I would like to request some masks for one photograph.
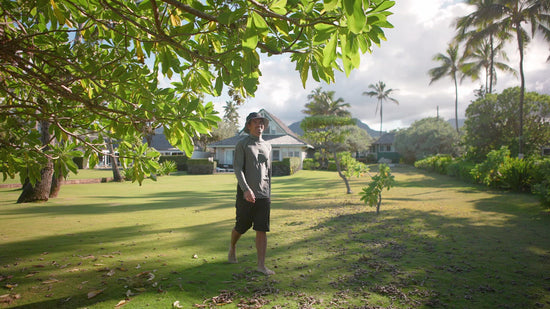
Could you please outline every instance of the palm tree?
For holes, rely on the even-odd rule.
[[[496,25],[486,21],[481,21],[477,18],[475,12],[464,17],[459,18],[456,22],[457,33],[455,40],[459,42],[466,41],[465,53],[464,58],[474,55],[473,58],[477,58],[479,62],[485,62],[481,65],[485,68],[486,78],[486,83],[485,88],[487,93],[492,93],[493,89],[493,83],[496,83],[496,74],[495,65],[505,71],[509,71],[507,65],[502,66],[500,62],[495,62],[495,58],[501,56],[507,61],[507,55],[502,51],[505,42],[511,39],[511,35],[500,31]],[[492,5],[495,0],[469,0],[468,3],[476,6],[478,11]],[[479,72],[471,71],[466,67],[466,74],[476,80]],[[478,71],[482,68],[478,66]]]
[[[534,35],[537,30],[542,32],[547,41],[550,41],[550,2],[547,0],[485,0],[470,0],[470,4],[475,4],[485,2],[484,5],[478,5],[476,11],[472,13],[469,20],[472,25],[490,25],[501,34],[515,34],[519,53],[519,68],[521,84],[519,111],[520,117],[519,140],[519,150],[520,156],[522,156],[523,146],[523,110],[525,91],[525,81],[523,65],[524,55],[524,49]],[[529,24],[531,29],[531,37],[526,29],[523,28],[524,24]]]
[[[469,62],[464,62],[462,65],[462,70],[465,76],[470,76],[474,80],[479,78],[480,71],[484,70],[485,80],[485,88],[488,93],[492,93],[493,87],[497,81],[496,69],[516,75],[516,71],[505,63],[501,62],[495,60],[496,56],[501,56],[505,61],[509,61],[506,54],[503,50],[504,45],[501,41],[497,46],[493,46],[489,38],[480,43],[480,45],[467,49],[463,56],[464,61],[473,60]]]
[[[233,124],[238,124],[239,115],[237,110],[238,108],[237,104],[233,101],[226,101],[226,105],[224,107],[224,114],[223,119]]]
[[[307,97],[309,101],[305,106],[307,108],[301,112],[312,116],[316,115],[349,117],[351,116],[351,113],[346,109],[350,107],[350,103],[344,103],[344,99],[340,98],[334,100],[334,91],[322,91],[322,88],[319,87],[312,91],[312,93]]]
[[[400,104],[397,100],[391,97],[392,92],[396,91],[398,89],[386,89],[386,84],[380,80],[377,84],[371,84],[367,87],[374,90],[370,91],[366,91],[361,94],[377,98],[377,104],[375,114],[378,112],[378,108],[380,108],[380,133],[382,136],[383,107],[383,102],[389,100],[397,104]]]
[[[463,78],[463,73],[461,72],[462,60],[458,55],[458,45],[455,43],[450,43],[446,51],[446,54],[439,53],[434,56],[432,60],[441,62],[441,66],[430,69],[428,73],[431,77],[430,84],[446,76],[450,77],[454,83],[455,89],[455,125],[457,132],[459,132],[458,123],[458,87],[457,74]]]

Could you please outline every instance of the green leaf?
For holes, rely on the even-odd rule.
[[[383,1],[371,11],[368,12],[368,14],[375,13],[387,10],[395,5],[395,1]]]
[[[253,23],[257,32],[257,34],[264,34],[268,32],[269,28],[266,22],[263,17],[254,11],[253,10],[251,15]]]
[[[331,63],[335,61],[337,57],[337,45],[338,39],[337,41],[338,34],[337,32],[333,33],[333,34],[323,50],[323,63],[322,61],[323,66],[328,67],[329,67]]]
[[[243,48],[251,49],[255,49],[258,43],[258,38],[256,29],[251,17],[249,17],[247,21],[247,27],[244,33],[243,39],[242,40],[242,44]]]
[[[357,34],[361,32],[365,26],[367,19],[362,4],[362,0],[344,0],[347,6],[352,6],[351,14],[349,14],[349,7],[345,10],[349,28],[350,32]],[[348,3],[352,1],[354,3]]]
[[[278,14],[283,15],[287,13],[286,6],[287,0],[276,0],[271,4],[269,8],[274,12]]]
[[[337,9],[338,7],[339,1],[337,0],[324,0],[324,9],[327,11],[333,11]]]

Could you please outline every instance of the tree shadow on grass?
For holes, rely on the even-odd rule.
[[[547,236],[550,218],[536,219],[522,211],[523,206],[514,206],[510,204],[506,213],[511,214],[494,221],[487,219],[480,220],[475,217],[452,218],[434,211],[429,212],[406,209],[383,211],[379,217],[371,212],[339,215],[313,227],[311,237],[287,247],[274,249],[274,255],[289,254],[288,249],[292,247],[323,246],[323,252],[332,253],[320,260],[312,256],[309,262],[286,266],[292,277],[295,290],[313,294],[317,288],[334,294],[366,299],[366,304],[386,306],[391,303],[397,307],[418,308],[423,307],[498,308],[540,307],[550,300],[548,274],[550,270],[550,240]],[[495,201],[483,200],[475,205],[482,212],[495,210],[487,209],[487,204],[500,203],[500,196]],[[386,298],[386,303],[368,302],[379,297]]]

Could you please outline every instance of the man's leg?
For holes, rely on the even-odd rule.
[[[236,263],[238,262],[236,256],[236,244],[240,238],[242,234],[241,234],[234,229],[233,229],[231,233],[231,238],[230,247],[228,255],[228,262],[231,263]]]
[[[266,232],[262,231],[256,231],[256,250],[257,248],[258,271],[263,273],[267,275],[271,275],[276,273],[265,266],[265,259],[267,247],[267,236]]]

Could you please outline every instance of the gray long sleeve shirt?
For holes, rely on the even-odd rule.
[[[271,189],[271,145],[260,137],[250,135],[241,139],[236,146],[233,164],[234,171],[240,187],[244,193],[251,188],[256,198],[269,198]]]

